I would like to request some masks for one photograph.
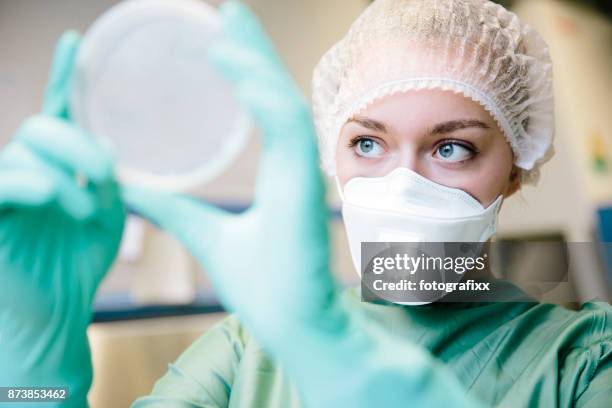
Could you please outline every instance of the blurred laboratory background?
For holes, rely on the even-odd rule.
[[[558,290],[546,294],[545,300],[564,303],[569,299],[583,301],[595,298],[609,299],[612,276],[612,65],[612,5],[611,1],[517,0],[499,2],[514,10],[538,30],[549,44],[554,66],[556,101],[556,156],[544,167],[539,186],[524,188],[505,203],[501,213],[499,239],[516,241],[591,242],[592,253],[581,251],[569,261],[577,271]],[[209,327],[224,316],[204,273],[176,241],[136,217],[130,217],[125,233],[120,256],[98,293],[94,322],[90,329],[95,371],[94,385],[90,397],[92,408],[128,406],[135,397],[149,392],[155,380],[165,372],[168,364]],[[55,42],[63,31],[73,28],[83,33],[99,15],[119,1],[115,0],[0,0],[0,148],[6,144],[22,120],[39,109]],[[345,33],[350,24],[368,4],[367,0],[245,0],[259,16],[289,69],[305,93],[309,96],[311,73],[321,55]],[[198,192],[198,196],[234,210],[246,209],[251,201],[260,148],[258,138],[254,136],[232,167]],[[339,201],[334,186],[330,183],[329,200],[333,216],[330,222],[334,246],[334,270],[346,285],[357,285],[358,280],[351,263],[339,212]],[[522,254],[520,261],[512,263],[514,270],[503,270],[503,276],[528,273],[536,268],[553,268],[559,266],[549,261],[565,252]]]

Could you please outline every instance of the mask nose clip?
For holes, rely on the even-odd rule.
[[[424,185],[433,185],[434,183],[412,170],[406,167],[397,167],[389,176],[388,193],[392,194],[393,197],[397,197],[401,204],[408,205],[418,208],[442,208],[447,206],[451,203],[434,193],[431,189],[427,190],[422,189]]]

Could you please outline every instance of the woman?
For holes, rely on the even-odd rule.
[[[115,255],[123,218],[121,201],[178,237],[204,266],[223,304],[237,312],[207,332],[176,361],[149,396],[139,399],[133,406],[270,407],[315,406],[608,406],[612,398],[612,312],[609,305],[589,302],[578,312],[535,302],[491,302],[433,303],[415,307],[362,303],[356,290],[340,291],[330,272],[324,189],[317,165],[318,155],[314,128],[307,105],[284,70],[253,16],[236,2],[223,5],[227,37],[210,55],[216,65],[235,82],[239,97],[256,118],[264,136],[264,147],[254,206],[238,217],[188,198],[126,188],[121,196],[113,178],[111,160],[69,123],[65,99],[72,57],[79,40],[68,36],[60,46],[44,116],[27,121],[1,159],[0,202],[4,211],[0,231],[4,243],[0,261],[8,290],[2,290],[1,328],[19,335],[0,337],[5,352],[0,358],[0,382],[25,385],[70,384],[73,405],[83,404],[92,371],[84,335],[94,289]],[[485,0],[376,0],[357,21],[347,36],[325,56],[315,73],[315,117],[324,167],[336,176],[347,207],[360,199],[358,192],[370,182],[393,186],[391,198],[399,202],[417,189],[427,200],[439,193],[471,215],[455,218],[450,214],[435,219],[481,219],[479,215],[515,192],[522,183],[536,179],[538,166],[552,154],[552,107],[549,66],[544,44],[511,13]],[[40,231],[46,250],[24,242],[42,218],[50,224]],[[420,221],[433,206],[401,207],[400,216]],[[25,292],[40,296],[25,315],[20,298]],[[365,209],[384,212],[387,201],[369,199]],[[86,174],[90,183],[78,189],[73,180],[74,173]],[[478,237],[486,241],[493,231],[489,222]],[[69,152],[54,148],[55,142],[70,143]]]

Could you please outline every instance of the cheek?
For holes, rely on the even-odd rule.
[[[340,183],[342,186],[352,178],[358,176],[360,172],[359,164],[358,166],[357,162],[358,161],[354,159],[348,149],[338,149],[336,156],[336,173]]]
[[[346,136],[341,135],[338,140],[335,157],[336,165],[336,174],[342,186],[358,172],[358,166],[353,154],[349,148],[347,147],[349,143]]]
[[[395,161],[394,155],[390,155],[377,159],[367,159],[358,156],[355,152],[355,148],[348,147],[349,143],[349,139],[340,137],[336,151],[336,174],[342,186],[351,179],[357,177],[382,177],[399,165]]]
[[[338,150],[336,157],[336,174],[342,186],[351,179],[357,177],[382,177],[401,165],[398,159],[397,155],[388,155],[379,159],[365,159],[357,156],[355,152],[345,147],[344,150]]]
[[[503,194],[510,183],[510,177],[513,167],[513,156],[509,146],[505,148],[500,149],[496,154],[492,154],[483,161],[477,170],[477,174],[472,174],[461,187],[467,191],[480,201],[485,208],[492,204],[496,200],[499,195]]]

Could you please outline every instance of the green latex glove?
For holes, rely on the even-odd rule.
[[[178,238],[205,267],[220,299],[229,308],[236,311],[244,323],[261,343],[281,364],[295,382],[307,407],[327,407],[418,406],[473,406],[458,382],[424,350],[366,326],[349,313],[337,294],[337,286],[329,269],[329,244],[324,186],[319,169],[315,133],[308,105],[289,76],[254,16],[239,2],[227,2],[221,8],[227,38],[215,47],[211,55],[213,62],[235,84],[239,99],[256,119],[263,134],[263,148],[253,207],[243,214],[233,215],[189,197],[161,194],[138,189],[124,189],[125,197],[129,206]]]
[[[87,405],[86,396],[92,380],[92,367],[86,332],[91,317],[92,303],[96,289],[116,256],[124,224],[125,212],[113,174],[113,162],[108,151],[96,143],[92,137],[71,124],[68,106],[69,87],[79,40],[77,33],[69,32],[62,36],[57,46],[42,114],[29,118],[20,126],[13,139],[0,154],[0,386],[69,387],[69,400],[60,406],[82,407]]]
[[[260,164],[254,204],[246,213],[235,215],[185,196],[160,194],[141,189],[124,188],[126,201],[129,207],[176,236],[207,269],[220,299],[230,310],[238,310],[244,320],[256,325],[261,335],[274,338],[281,334],[284,324],[279,319],[299,319],[312,325],[325,320],[335,327],[343,323],[344,317],[334,311],[335,284],[328,270],[329,246],[324,185],[317,165],[318,154],[311,117],[307,103],[285,70],[271,45],[260,29],[254,16],[237,3],[225,3],[222,9],[228,35],[211,52],[212,61],[234,84],[239,99],[255,118],[263,134],[264,149]]]

